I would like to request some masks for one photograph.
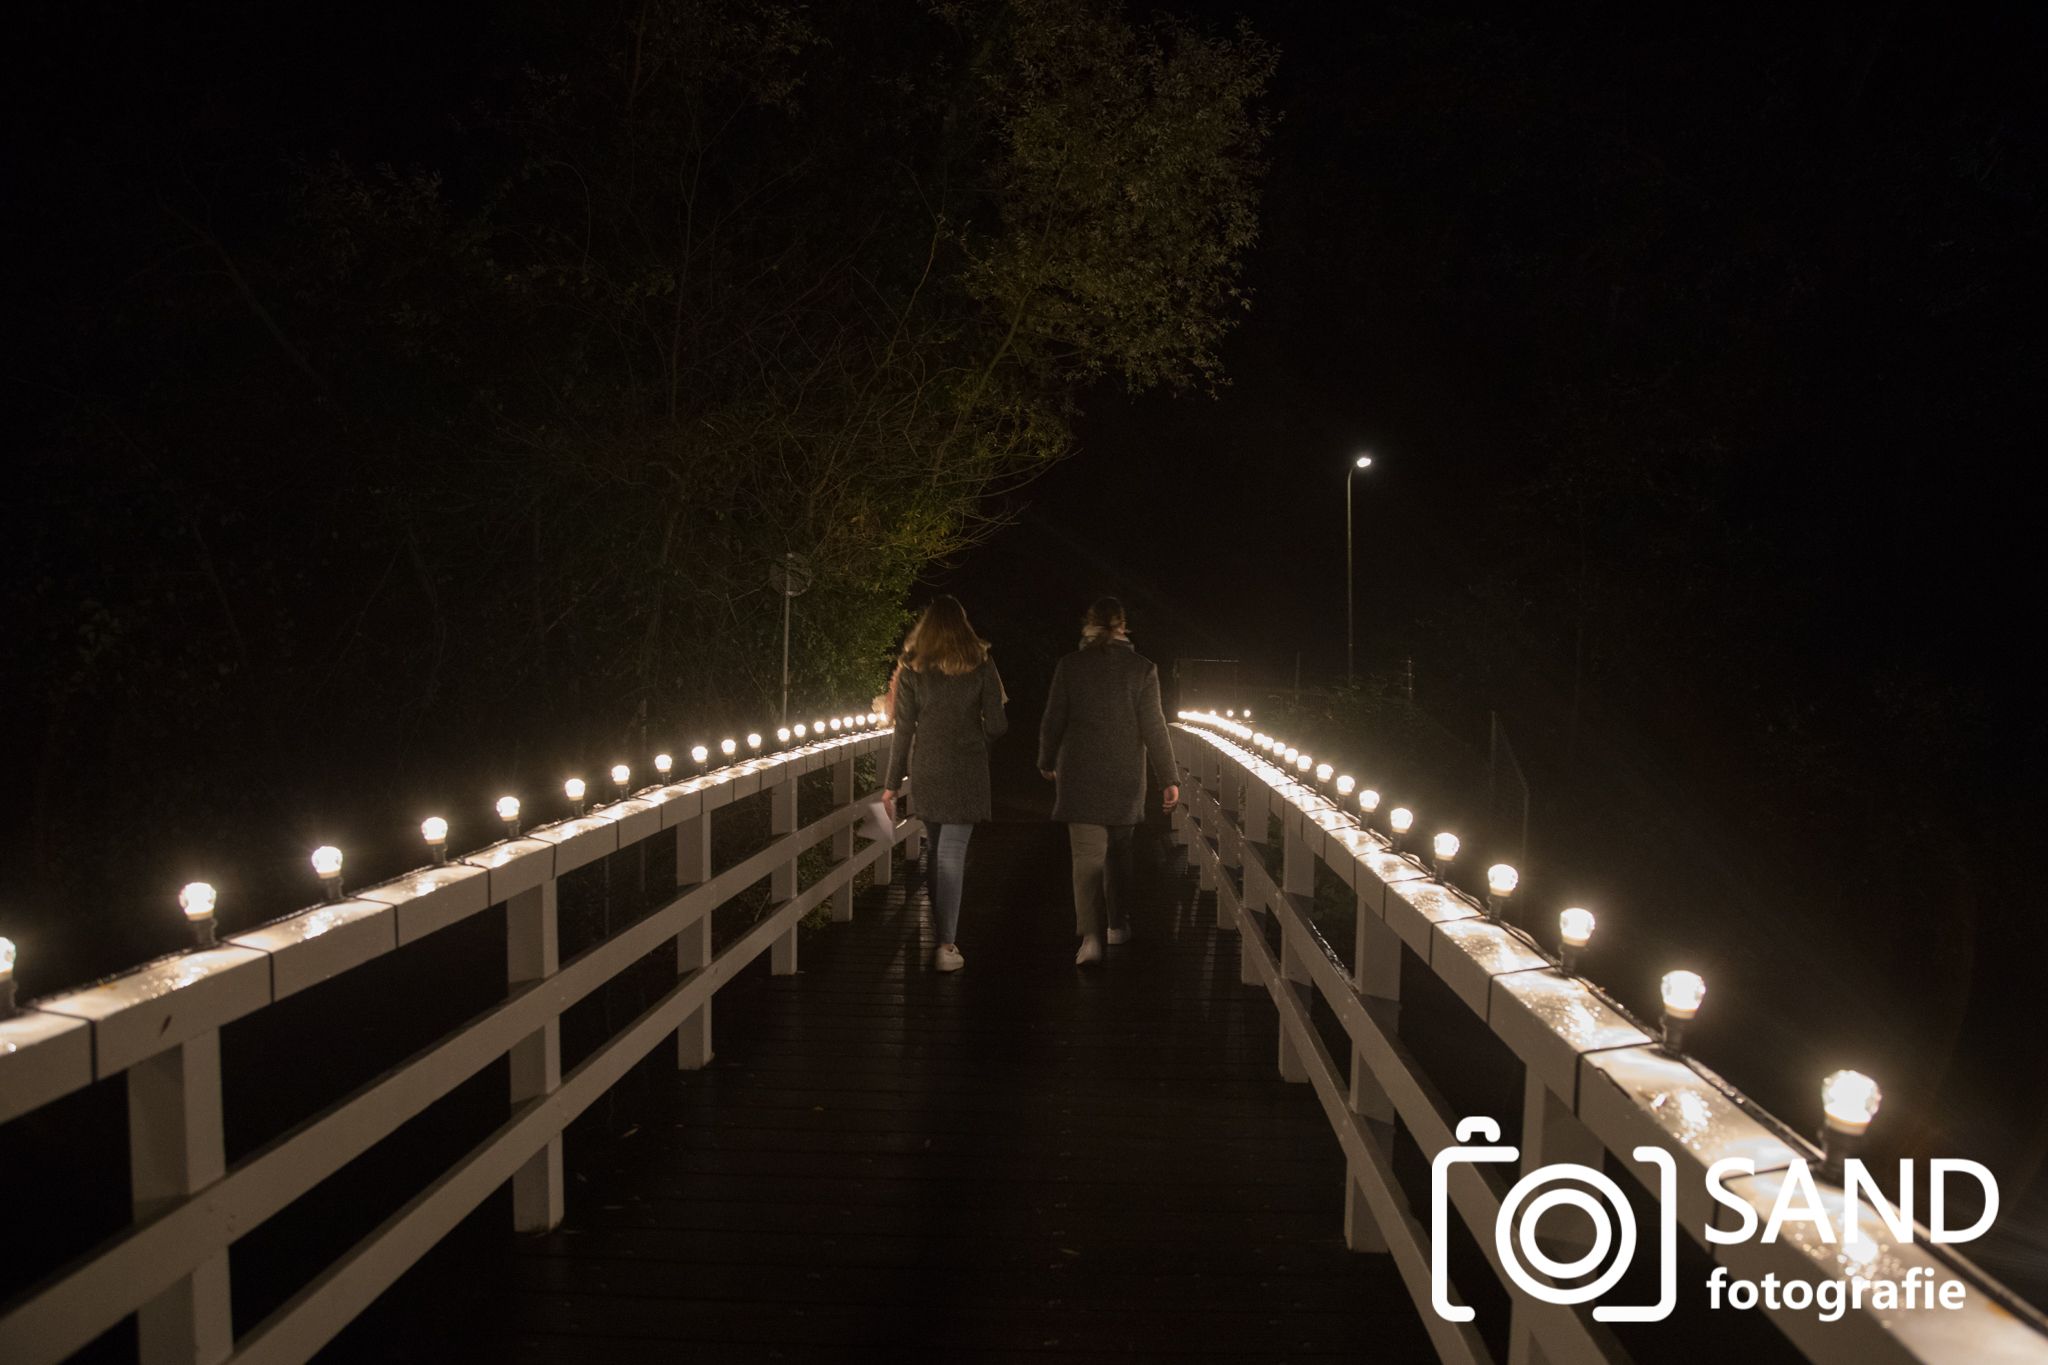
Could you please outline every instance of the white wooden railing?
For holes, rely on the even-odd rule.
[[[855,759],[889,744],[887,728],[861,728],[632,796],[183,954],[0,1018],[0,1123],[109,1077],[126,1078],[134,1221],[116,1236],[0,1308],[0,1360],[12,1365],[59,1361],[134,1313],[146,1365],[305,1361],[491,1194],[509,1181],[519,1230],[546,1230],[563,1218],[562,1134],[571,1121],[666,1039],[674,1037],[679,1067],[702,1067],[711,1057],[714,994],[765,949],[777,974],[796,971],[798,921],[828,901],[835,920],[852,918],[854,876],[869,866],[886,882],[897,842],[915,856],[923,830],[907,818],[856,852],[856,833],[874,798],[855,796]],[[507,990],[500,1003],[232,1166],[224,1161],[220,1027],[499,904],[507,916]],[[235,1337],[228,1304],[230,1246],[502,1056],[512,1063],[507,1120],[250,1331]],[[563,963],[557,950],[557,879],[642,841],[675,838],[677,894],[663,906]],[[667,942],[674,941],[677,980],[658,1000],[566,1073],[561,1066],[560,1015]],[[765,792],[770,809],[770,842],[731,867],[712,872],[711,814],[722,805]],[[713,951],[712,911],[766,877],[772,909],[734,942]],[[834,809],[798,829],[797,779],[821,768],[832,772]],[[798,856],[829,840],[832,865],[799,892]]]
[[[1772,1312],[1774,1322],[1810,1360],[1872,1365],[1900,1362],[2048,1362],[2048,1337],[2039,1318],[1949,1247],[1929,1245],[1924,1225],[1901,1240],[1866,1202],[1858,1209],[1859,1250],[1820,1241],[1810,1223],[1792,1223],[1778,1240],[1709,1245],[1703,1229],[1735,1224],[1706,1194],[1705,1171],[1724,1155],[1752,1158],[1759,1174],[1725,1184],[1766,1216],[1794,1160],[1820,1161],[1815,1148],[1715,1076],[1669,1050],[1594,988],[1560,968],[1525,935],[1486,916],[1480,903],[1438,879],[1297,774],[1262,757],[1248,728],[1213,712],[1182,712],[1173,732],[1183,794],[1174,824],[1205,889],[1214,891],[1218,928],[1240,933],[1242,980],[1266,987],[1280,1016],[1278,1068],[1284,1079],[1312,1084],[1347,1158],[1345,1232],[1352,1247],[1391,1255],[1443,1361],[1474,1365],[1494,1359],[1474,1322],[1449,1321],[1432,1307],[1430,1208],[1419,1218],[1395,1173],[1392,1144],[1397,1123],[1431,1162],[1456,1143],[1459,1120],[1399,1033],[1402,959],[1409,954],[1472,1010],[1524,1072],[1519,1176],[1560,1161],[1600,1169],[1606,1155],[1643,1180],[1637,1148],[1656,1148],[1672,1157],[1678,1225],[1733,1275],[1755,1282],[1931,1279],[1929,1288],[1961,1283],[1963,1307],[1851,1312],[1826,1323],[1810,1308]],[[1513,1286],[1500,1261],[1494,1230],[1510,1182],[1489,1165],[1446,1161],[1448,1212],[1465,1223],[1511,1302],[1509,1360],[1558,1364],[1628,1358],[1612,1331],[1585,1308],[1546,1303]],[[1312,922],[1318,862],[1356,894],[1353,966],[1347,968]],[[1349,1039],[1349,1058],[1332,1059],[1310,1014],[1318,995]],[[1268,867],[1269,823],[1277,815],[1282,836],[1277,881]],[[1818,1194],[1840,1228],[1843,1192],[1822,1180]]]

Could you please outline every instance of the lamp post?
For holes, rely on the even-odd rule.
[[[1353,565],[1353,484],[1357,473],[1371,467],[1373,460],[1370,454],[1359,454],[1347,470],[1345,500],[1346,553],[1347,649],[1347,683],[1355,682],[1355,575]]]

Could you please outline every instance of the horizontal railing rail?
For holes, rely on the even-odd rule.
[[[1857,1247],[1822,1239],[1811,1221],[1789,1221],[1778,1239],[1711,1244],[1703,1233],[1735,1227],[1734,1213],[1710,1200],[1705,1173],[1721,1157],[1749,1158],[1757,1174],[1727,1178],[1723,1187],[1766,1220],[1795,1161],[1812,1163],[1819,1200],[1837,1228],[1843,1225],[1844,1191],[1821,1174],[1822,1153],[1722,1080],[1668,1049],[1604,995],[1325,796],[1302,775],[1262,758],[1248,728],[1210,712],[1183,712],[1173,731],[1183,796],[1174,821],[1204,889],[1214,891],[1217,927],[1239,933],[1241,980],[1266,988],[1279,1014],[1279,1073],[1312,1085],[1346,1157],[1345,1230],[1350,1246],[1391,1255],[1443,1361],[1475,1365],[1495,1359],[1446,1275],[1447,1316],[1435,1308],[1433,1208],[1419,1217],[1394,1169],[1394,1134],[1403,1130],[1442,1177],[1443,1212],[1463,1222],[1511,1303],[1508,1358],[1560,1364],[1628,1358],[1611,1329],[1588,1308],[1545,1301],[1517,1287],[1496,1246],[1495,1229],[1511,1183],[1556,1162],[1600,1169],[1610,1156],[1658,1196],[1643,1174],[1649,1148],[1669,1155],[1678,1226],[1734,1278],[1804,1282],[1809,1306],[1763,1308],[1799,1351],[1815,1361],[1886,1365],[1896,1362],[2048,1362],[2048,1335],[2039,1316],[1918,1224],[1902,1239],[1867,1201],[1857,1206]],[[1486,1161],[1457,1160],[1460,1122],[1399,1030],[1403,955],[1431,973],[1486,1026],[1523,1073],[1519,1162],[1505,1179]],[[1961,1307],[1848,1308],[1827,1322],[1812,1307],[1822,1283],[1920,1280],[1925,1303],[1960,1285]],[[1347,967],[1313,922],[1318,864],[1339,878],[1357,898],[1352,965]],[[1330,1056],[1311,1011],[1318,999],[1333,1015],[1351,1051],[1342,1062]],[[1281,834],[1277,877],[1269,866],[1269,827],[1276,816]],[[1649,1244],[1638,1255],[1675,1255]]]
[[[134,1220],[106,1242],[0,1307],[0,1359],[15,1365],[60,1361],[134,1313],[147,1363],[302,1362],[320,1349],[492,1193],[510,1181],[517,1229],[548,1230],[563,1218],[562,1135],[570,1123],[670,1036],[682,1069],[708,1064],[715,993],[765,951],[777,975],[796,971],[799,921],[828,902],[833,919],[851,919],[855,877],[870,866],[887,882],[897,843],[917,852],[923,831],[914,818],[875,820],[879,793],[855,794],[855,760],[890,743],[889,729],[848,727],[846,732],[650,789],[268,924],[0,1017],[0,1123],[102,1080],[126,1079]],[[224,1160],[220,1028],[500,904],[506,910],[507,990],[498,1003],[241,1160]],[[247,1333],[232,1331],[229,1248],[500,1058],[512,1062],[507,1119]],[[564,961],[559,958],[557,879],[619,851],[665,835],[675,839],[676,896]],[[672,941],[675,983],[568,1071],[560,1063],[563,1012]],[[735,801],[768,795],[769,841],[730,867],[712,871],[711,814]],[[732,942],[713,950],[712,912],[764,878],[770,882],[770,909]],[[798,828],[798,780],[818,770],[832,774],[833,808]],[[798,858],[829,842],[830,866],[800,891]],[[855,850],[863,821],[877,837]]]

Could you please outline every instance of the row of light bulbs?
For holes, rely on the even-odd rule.
[[[832,735],[874,730],[887,719],[880,713],[870,711],[779,727],[775,733],[778,749]],[[204,881],[187,884],[178,893],[178,902],[193,933],[195,946],[208,947],[216,942],[217,891]],[[328,901],[341,900],[344,853],[336,846],[324,845],[311,852],[310,861]],[[0,936],[0,1018],[15,1012],[17,947],[11,939]],[[437,865],[447,863],[448,820],[438,815],[426,818],[419,827]],[[511,837],[519,834],[522,805],[518,797],[509,795],[498,798],[494,809]],[[584,814],[588,789],[584,778],[569,777],[562,788],[576,815]],[[620,800],[628,794],[633,774],[626,763],[612,766],[609,775]],[[709,771],[712,750],[705,744],[693,745],[688,755],[700,774]],[[743,741],[725,737],[717,747],[724,767],[736,761]],[[670,780],[674,767],[673,756],[663,751],[652,762],[662,785]],[[749,757],[760,754],[766,741],[759,732],[749,732],[743,740]]]
[[[1334,807],[1355,817],[1360,827],[1369,829],[1382,804],[1382,794],[1280,739],[1242,724],[1252,716],[1249,708],[1181,712],[1179,718],[1211,726],[1253,745],[1284,770],[1291,770],[1305,786],[1311,782],[1326,795],[1334,794]],[[1831,1073],[1821,1084],[1826,1143],[1831,1161],[1838,1160],[1845,1143],[1863,1136],[1883,1100],[1878,1083],[1860,1072],[1844,1070]],[[1666,973],[1660,980],[1663,1046],[1674,1055],[1682,1052],[1684,1027],[1700,1012],[1707,985],[1698,973],[1681,969]],[[1558,926],[1560,946],[1559,965],[1567,974],[1576,975],[1580,955],[1590,942],[1596,921],[1592,911],[1574,906],[1560,912]],[[1497,922],[1519,886],[1519,870],[1505,862],[1487,868],[1486,917]],[[1432,836],[1432,872],[1436,880],[1449,887],[1449,873],[1462,847],[1456,834],[1445,830]],[[1397,804],[1386,812],[1390,848],[1398,854],[1414,826],[1414,812]]]

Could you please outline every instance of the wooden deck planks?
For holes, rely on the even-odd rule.
[[[1178,871],[1148,875],[1135,940],[1090,974],[1074,969],[1064,839],[1056,825],[985,825],[974,842],[961,940],[968,967],[953,977],[931,973],[923,885],[914,875],[863,897],[855,921],[807,934],[796,977],[750,972],[719,995],[714,1066],[666,1079],[619,1110],[623,1136],[581,1167],[563,1228],[494,1256],[485,1314],[460,1328],[464,1354],[509,1361],[1194,1359],[1428,1359],[1423,1331],[1389,1261],[1346,1252],[1341,1240],[1343,1161],[1309,1090],[1278,1081],[1272,1006],[1237,980],[1237,947]]]

